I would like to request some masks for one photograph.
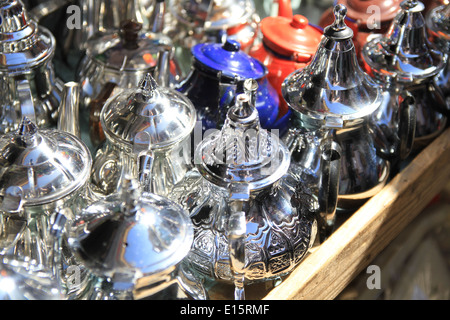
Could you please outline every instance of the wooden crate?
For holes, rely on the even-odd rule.
[[[339,227],[328,240],[319,246],[301,262],[299,266],[279,285],[261,299],[268,300],[324,300],[336,298],[359,273],[366,269],[370,263],[415,217],[419,215],[445,186],[448,182],[450,177],[450,129],[447,129],[430,145],[415,157],[413,161],[387,184],[382,191],[372,198]]]
[[[419,154],[376,195],[367,202],[340,225],[338,229],[323,244],[315,246],[311,252],[290,275],[282,279],[281,284],[274,286],[273,282],[255,284],[246,287],[246,299],[251,300],[327,300],[334,299],[350,284],[352,280],[369,266],[372,260],[412,222],[444,188],[450,179],[450,128],[445,131],[431,144]],[[219,284],[211,288],[210,294],[212,300],[233,299],[233,286]]]

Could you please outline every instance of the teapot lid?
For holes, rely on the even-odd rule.
[[[86,145],[73,135],[59,130],[39,130],[37,126],[28,119],[24,117],[17,132],[9,133],[0,137],[0,197],[4,198],[7,193],[14,193],[21,198],[23,205],[29,206],[45,204],[61,199],[70,194],[85,184],[90,174],[92,161],[90,153]]]
[[[219,133],[208,135],[197,148],[195,153],[194,162],[204,178],[216,185],[227,188],[233,185],[246,185],[252,191],[259,190],[275,183],[287,173],[290,163],[290,155],[288,150],[281,140],[273,133],[269,132],[261,127],[257,110],[250,102],[248,94],[241,94],[237,96],[235,105],[230,108],[223,127]]]
[[[262,79],[267,73],[267,69],[263,64],[243,51],[242,52],[240,42],[228,38],[224,44],[216,43],[204,43],[195,45],[191,50],[194,60],[195,66],[200,68],[207,72],[212,72],[216,73],[221,72],[222,76],[233,78],[238,77],[242,79]]]
[[[22,2],[18,0],[6,0],[0,2],[0,70],[9,72],[24,71],[42,63],[52,57],[54,53],[56,45],[55,39],[51,32],[42,26],[38,26],[36,22],[29,18],[28,14]]]
[[[122,90],[107,101],[102,109],[100,116],[101,124],[107,138],[111,140],[130,145],[136,144],[148,144],[148,142],[135,141],[136,134],[146,132],[150,140],[151,148],[162,148],[170,146],[184,140],[192,131],[195,125],[196,119],[196,113],[195,108],[190,100],[182,94],[173,89],[167,87],[159,86],[151,74],[147,74],[141,81],[138,88]]]
[[[296,71],[286,78],[282,85],[283,96],[290,108],[297,112],[306,120],[310,121],[315,125],[331,128],[340,128],[346,126],[352,126],[354,121],[358,121],[362,118],[373,113],[380,106],[382,97],[379,86],[362,70],[358,62],[354,45],[352,40],[353,32],[345,23],[346,8],[342,5],[336,5],[334,9],[335,22],[324,30],[324,36],[311,63],[304,68]]]
[[[147,33],[141,33],[142,28],[142,24],[131,20],[127,20],[122,23],[120,32],[100,33],[89,39],[87,43],[87,55],[96,62],[110,69],[124,71],[148,71],[152,69],[157,65],[158,53],[162,46],[167,46],[171,45],[170,39],[159,34]]]
[[[255,13],[254,1],[250,0],[195,0],[170,0],[170,9],[172,14],[180,21],[186,24],[211,30],[224,30],[247,22],[251,15]]]
[[[119,282],[124,289],[133,289],[145,277],[153,276],[175,266],[189,253],[193,240],[193,226],[188,214],[181,206],[163,197],[148,193],[141,193],[138,182],[126,176],[119,191],[92,204],[83,210],[78,218],[68,228],[68,243],[70,247],[88,269],[98,276],[111,278],[112,282]]]
[[[428,31],[433,34],[436,39],[438,46],[442,48],[445,52],[450,52],[450,4],[439,6],[431,10],[427,16],[426,23],[427,23]]]
[[[290,57],[293,56],[297,62],[309,62],[314,55],[321,40],[323,32],[317,27],[310,24],[307,18],[301,15],[295,15],[291,18],[281,16],[267,17],[261,21],[261,31],[263,35],[263,40],[264,44],[277,53],[281,55]]]
[[[402,83],[409,83],[427,79],[434,76],[444,68],[446,61],[445,55],[429,42],[425,20],[422,14],[425,7],[422,2],[415,0],[406,0],[401,3],[401,10],[394,19],[389,30],[384,36],[371,40],[363,47],[362,54],[365,65],[376,78],[383,79],[395,79]]]

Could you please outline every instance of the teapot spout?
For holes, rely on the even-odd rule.
[[[154,4],[154,8],[151,16],[149,20],[149,22],[150,30],[154,33],[162,33],[164,28],[164,18],[166,9],[165,6],[165,1],[163,0],[156,0]]]
[[[76,82],[69,82],[64,85],[63,92],[63,96],[59,108],[58,130],[64,131],[69,133],[79,138],[81,137],[80,127],[79,122],[79,114],[80,92],[80,85]]]
[[[322,146],[321,159],[320,163],[321,171],[320,169],[321,174],[319,186],[319,217],[318,222],[320,230],[319,235],[321,242],[325,241],[330,235],[334,227],[335,217],[338,203],[341,159],[341,150],[339,145],[335,142],[327,139]]]

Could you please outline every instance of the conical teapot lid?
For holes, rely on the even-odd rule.
[[[113,141],[129,145],[136,143],[148,144],[148,142],[143,142],[135,141],[135,136],[143,136],[136,134],[146,132],[148,135],[152,149],[168,147],[179,142],[184,140],[192,131],[195,125],[196,119],[196,115],[195,108],[188,98],[175,90],[165,87],[159,86],[151,75],[147,74],[145,78],[141,81],[138,88],[124,90],[109,99],[104,106],[100,115],[101,124],[107,138]]]
[[[85,184],[90,174],[92,161],[90,153],[86,145],[73,135],[57,130],[39,130],[36,125],[29,120],[24,118],[17,132],[4,135],[0,137],[0,197],[4,197],[13,190],[21,197],[24,205],[28,206],[44,204],[58,200],[70,194]]]
[[[384,80],[395,79],[402,83],[408,83],[415,82],[435,76],[438,73],[444,68],[446,59],[443,53],[429,42],[427,33],[425,20],[422,14],[425,7],[422,2],[415,0],[404,0],[401,5],[401,10],[394,20],[388,32],[382,37],[368,42],[363,48],[363,59],[368,71],[373,73],[374,77]]]
[[[98,276],[111,278],[112,282],[120,283],[124,289],[132,289],[141,278],[155,275],[177,265],[188,253],[193,241],[193,226],[187,212],[183,210],[181,206],[165,198],[149,193],[141,194],[137,181],[126,177],[120,190],[115,194],[107,197],[91,205],[83,210],[80,216],[68,229],[68,245],[88,269]]]
[[[382,97],[379,86],[360,68],[352,39],[354,31],[345,24],[346,7],[342,5],[338,5],[334,8],[335,22],[324,30],[324,35],[312,62],[304,68],[296,71],[286,78],[282,86],[283,96],[290,108],[299,113],[305,121],[310,121],[316,126],[324,126],[330,128],[339,128],[351,125],[354,121],[372,114],[380,105]]]
[[[197,148],[194,159],[196,165],[198,169],[206,179],[216,185],[227,188],[232,184],[236,185],[243,184],[248,185],[250,190],[258,190],[271,185],[283,177],[286,173],[290,164],[290,156],[288,150],[277,136],[261,127],[257,110],[250,102],[249,97],[245,94],[241,94],[236,99],[236,104],[229,111],[223,127],[220,133],[207,136]]]
[[[236,77],[243,79],[262,79],[267,73],[267,69],[263,64],[243,51],[242,52],[240,43],[234,40],[228,39],[224,44],[216,43],[204,43],[195,45],[191,50],[194,60],[194,66],[208,72],[216,74],[221,71],[222,76],[234,79]]]
[[[440,48],[445,52],[450,52],[450,4],[439,6],[430,11],[427,17],[426,21],[429,33],[431,33],[439,48]]]
[[[49,30],[41,26],[29,18],[26,10],[22,2],[18,0],[6,0],[0,2],[0,70],[12,72],[17,71],[24,71],[42,63],[52,57],[56,46],[56,42],[54,37]]]
[[[87,45],[87,55],[98,63],[110,69],[125,71],[148,71],[153,69],[157,65],[158,53],[162,46],[169,46],[172,44],[170,39],[160,34],[142,33],[142,24],[136,22],[131,20],[127,20],[122,23],[120,32],[99,33],[88,40]]]

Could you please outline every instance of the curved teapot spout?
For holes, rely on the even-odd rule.
[[[276,0],[277,3],[278,1],[278,16],[282,17],[291,18],[292,20],[293,16],[293,12],[291,2],[291,0]]]
[[[151,143],[151,139],[150,135],[146,132],[141,132],[136,135],[134,141],[133,152],[137,155],[138,181],[144,192],[152,192],[152,174],[154,158],[154,154],[152,150]]]
[[[398,152],[401,160],[406,159],[410,154],[413,148],[414,141],[415,137],[416,127],[416,118],[417,118],[415,98],[408,91],[405,97],[401,103],[399,113],[400,111],[399,134],[400,143]]]
[[[154,79],[156,80],[157,84],[163,87],[170,87],[170,64],[173,48],[174,47],[168,46],[163,46],[158,53],[158,59],[156,67],[154,71]]]
[[[245,253],[246,225],[245,208],[250,198],[250,190],[248,185],[238,186],[231,186],[230,205],[231,210],[228,225],[228,233],[229,251],[231,271],[234,279],[235,288],[235,292],[234,294],[235,300],[245,300],[245,290],[244,286],[245,280],[245,269],[246,257]]]
[[[320,231],[319,232],[320,241],[323,242],[329,237],[334,227],[335,217],[338,202],[341,158],[341,148],[338,144],[330,139],[326,139],[321,147],[321,154],[320,169],[321,175],[319,183],[319,217],[318,222]]]
[[[69,133],[79,138],[81,137],[79,121],[79,114],[80,92],[80,85],[76,82],[69,82],[64,85],[63,92],[63,96],[59,108],[58,130],[64,131]]]
[[[154,33],[159,33],[163,32],[164,26],[164,18],[166,9],[165,4],[165,0],[156,0],[155,2],[153,11],[151,16],[149,20],[149,29]]]

